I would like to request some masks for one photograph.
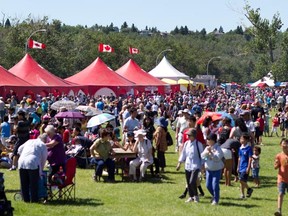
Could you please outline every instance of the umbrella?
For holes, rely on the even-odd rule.
[[[78,106],[74,109],[79,110],[85,112],[86,112],[85,116],[94,116],[102,113],[102,111],[97,109],[97,108],[89,106],[80,105]]]
[[[197,123],[198,125],[203,123],[204,119],[209,116],[211,116],[213,122],[214,121],[219,120],[223,117],[222,116],[220,113],[214,112],[209,112],[207,111],[204,113],[203,114],[198,120]]]
[[[84,117],[80,112],[74,111],[67,111],[65,112],[60,112],[55,115],[56,118],[75,118],[73,119],[80,118],[84,118]]]
[[[90,128],[95,126],[100,125],[104,123],[115,119],[115,116],[111,115],[107,113],[104,113],[97,115],[93,117],[89,120],[87,124],[87,128]]]
[[[72,110],[76,108],[76,103],[70,100],[60,100],[55,102],[51,105],[51,109],[56,110],[60,110],[61,107],[65,107],[68,110]]]
[[[229,117],[227,118],[231,119],[231,126],[234,127],[235,126],[235,122],[231,115],[228,113],[224,111],[220,111],[216,113],[222,114],[221,115],[222,118]]]

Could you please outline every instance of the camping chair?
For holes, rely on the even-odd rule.
[[[77,162],[76,159],[77,158],[71,157],[73,158],[69,158],[66,163],[66,170],[64,183],[59,185],[52,184],[48,184],[49,196],[48,200],[68,200],[70,199],[75,200],[75,184],[76,178],[75,180]],[[56,190],[53,190],[53,187],[56,187]]]

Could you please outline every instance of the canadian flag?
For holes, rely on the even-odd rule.
[[[99,44],[98,49],[99,52],[114,52],[114,47],[113,49],[110,45],[102,44],[103,43]]]
[[[29,39],[28,44],[28,48],[33,49],[45,49],[46,47],[47,46],[43,43],[38,42],[31,39]]]
[[[131,47],[129,47],[129,53],[132,54],[138,54],[139,53],[139,49]]]

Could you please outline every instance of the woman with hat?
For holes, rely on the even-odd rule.
[[[155,145],[156,147],[157,153],[157,157],[159,161],[159,166],[161,169],[162,174],[164,171],[165,166],[166,168],[165,152],[168,148],[167,145],[167,141],[166,137],[167,131],[168,122],[164,117],[160,117],[159,120],[159,124],[154,134]],[[156,172],[156,174],[159,174],[157,171]]]
[[[200,142],[196,140],[197,130],[193,128],[191,128],[187,133],[189,137],[189,140],[185,142],[183,149],[179,158],[178,161],[176,168],[177,172],[180,169],[181,163],[185,163],[185,174],[188,187],[189,197],[189,199],[185,202],[199,202],[198,192],[197,189],[197,185],[198,175],[202,166],[203,162],[202,157],[201,159],[201,154],[203,151],[203,144]]]
[[[135,137],[137,140],[134,146],[133,151],[138,154],[137,158],[131,161],[130,160],[129,169],[129,174],[134,181],[136,181],[137,180],[136,175],[136,168],[140,166],[140,176],[139,181],[142,181],[145,176],[146,168],[152,164],[153,164],[152,146],[151,142],[147,139],[145,138],[146,134],[146,131],[142,129],[135,131]]]

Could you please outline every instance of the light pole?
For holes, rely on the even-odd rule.
[[[25,53],[27,53],[27,51],[28,43],[30,39],[35,33],[40,32],[45,32],[48,30],[44,29],[40,29],[38,30],[37,30],[31,33],[27,40],[26,39]]]
[[[215,56],[217,57],[213,57],[210,59],[209,60],[207,64],[207,76],[209,71],[209,66],[210,62],[214,59],[221,59],[221,56]]]
[[[156,67],[158,63],[158,59],[161,54],[165,52],[169,52],[167,51],[171,52],[173,50],[169,48],[167,49],[166,49],[162,51],[157,55],[156,62]]]

